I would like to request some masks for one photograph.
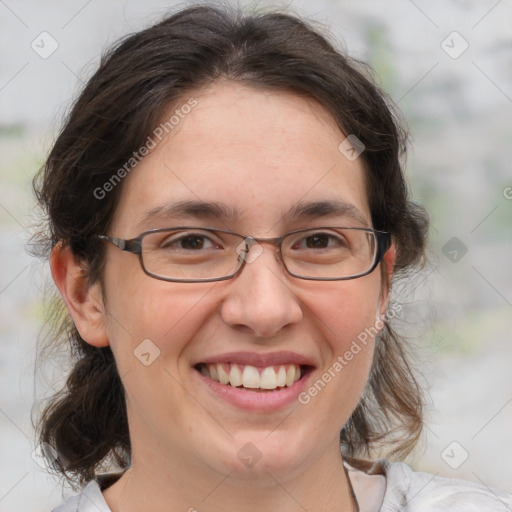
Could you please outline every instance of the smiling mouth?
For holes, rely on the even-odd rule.
[[[203,376],[221,384],[244,390],[256,392],[267,392],[278,391],[284,388],[289,387],[312,371],[313,367],[306,365],[300,365],[292,363],[265,367],[257,367],[249,365],[244,365],[232,363],[199,363],[194,366],[195,370],[199,371]]]

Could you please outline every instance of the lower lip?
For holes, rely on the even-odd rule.
[[[306,387],[306,385],[313,372],[310,370],[306,375],[295,382],[292,386],[284,387],[278,391],[257,391],[245,390],[227,385],[222,384],[205,376],[197,370],[193,369],[194,374],[218,397],[227,402],[239,408],[252,411],[261,411],[266,412],[278,410],[298,400],[298,396]]]

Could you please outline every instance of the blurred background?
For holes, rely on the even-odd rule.
[[[258,7],[279,6],[323,23],[338,46],[344,45],[350,54],[371,64],[379,75],[381,86],[397,103],[409,125],[413,144],[406,165],[413,198],[427,207],[432,221],[430,263],[418,277],[395,290],[395,300],[405,306],[397,322],[416,351],[418,365],[431,394],[424,440],[409,462],[415,469],[454,478],[461,478],[512,492],[512,170],[512,41],[510,0],[389,0],[385,2],[358,0],[319,0],[257,3]],[[0,512],[47,512],[71,492],[44,471],[34,453],[35,441],[30,419],[32,404],[58,388],[66,369],[57,364],[46,378],[35,372],[36,342],[44,322],[43,295],[49,278],[48,265],[27,255],[26,246],[35,219],[31,180],[50,149],[68,105],[98,65],[101,51],[119,37],[158,21],[172,6],[189,4],[152,0],[70,0],[66,1],[0,0]]]

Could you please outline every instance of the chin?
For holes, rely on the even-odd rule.
[[[257,486],[275,485],[275,480],[282,481],[302,472],[308,465],[308,452],[299,440],[294,441],[287,432],[275,432],[270,434],[266,432],[252,435],[236,436],[236,441],[231,443],[225,456],[223,466],[224,474],[231,473],[230,477],[243,483],[250,482],[252,486]]]

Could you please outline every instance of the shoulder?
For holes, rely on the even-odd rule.
[[[120,474],[108,473],[99,476],[95,479],[90,481],[86,486],[79,494],[70,497],[57,507],[50,512],[111,512],[111,510],[103,497],[102,490],[111,483],[119,478]]]
[[[413,471],[407,464],[382,460],[382,465],[386,478],[386,489],[380,512],[441,512],[445,511],[458,512],[510,512],[512,508],[512,494],[489,487],[485,485],[457,479],[446,478],[427,473]]]

